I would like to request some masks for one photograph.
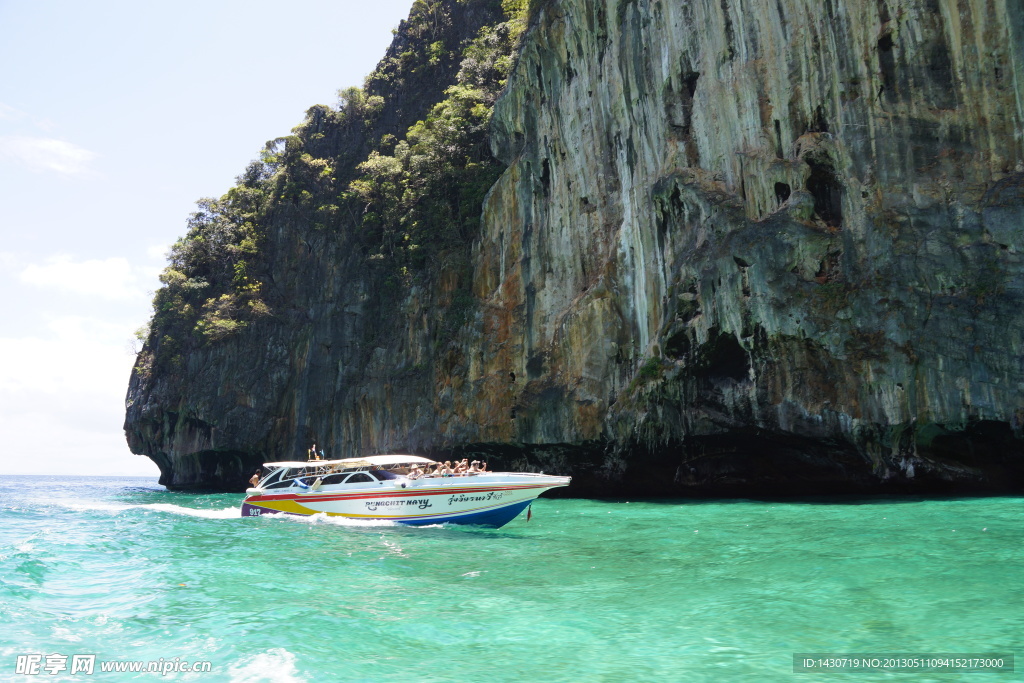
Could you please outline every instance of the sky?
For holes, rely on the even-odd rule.
[[[168,248],[183,233],[198,198],[222,195],[268,140],[288,134],[312,104],[337,104],[337,89],[361,84],[382,57],[400,20],[407,16],[412,0],[376,0],[370,3],[347,0],[178,0],[171,2],[127,0],[0,0],[0,309],[0,474],[157,475],[157,467],[147,458],[129,453],[123,431],[125,393],[134,357],[134,331],[146,323]]]

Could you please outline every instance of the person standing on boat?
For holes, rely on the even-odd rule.
[[[262,471],[259,467],[249,481],[252,487],[256,487],[260,480]]]

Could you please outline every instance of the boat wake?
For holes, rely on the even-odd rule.
[[[396,527],[404,525],[388,520],[356,519],[328,516],[324,513],[309,515],[293,515],[282,513],[261,514],[260,519],[269,519],[306,524],[323,524],[348,527]]]
[[[324,512],[312,515],[294,515],[283,513],[265,513],[260,515],[259,519],[283,520],[289,522],[307,524],[322,524],[346,527],[379,527],[413,529],[437,529],[448,528],[445,524],[418,525],[414,527],[409,525],[394,521],[377,519],[358,519],[335,516],[327,516]]]
[[[208,519],[242,519],[238,507],[229,507],[221,509],[198,509],[167,503],[134,504],[87,501],[53,501],[71,510],[86,512],[106,512],[115,513],[131,510],[150,510],[158,512]],[[293,515],[282,513],[262,514],[259,519],[280,520],[293,523],[329,525],[345,527],[391,527],[406,528],[407,525],[394,521],[375,519],[358,519],[330,516],[323,513],[312,515]],[[445,524],[432,524],[415,527],[420,529],[446,528]]]
[[[220,519],[235,518],[239,516],[239,512],[237,507],[231,507],[220,509],[203,509],[189,508],[172,504],[167,504],[158,503],[154,504],[141,505],[141,507],[170,513],[210,519]]]
[[[203,509],[191,508],[173,504],[165,503],[137,504],[127,504],[96,502],[56,501],[63,506],[76,511],[95,511],[118,512],[132,509],[151,510],[167,513],[209,519],[220,519],[235,518],[239,516],[238,507],[232,507],[217,509]]]

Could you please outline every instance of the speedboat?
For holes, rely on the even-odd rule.
[[[500,527],[511,521],[544,492],[550,489],[569,485],[572,478],[533,473],[483,472],[441,476],[416,476],[414,467],[436,464],[431,459],[411,455],[379,455],[362,458],[265,463],[263,467],[270,471],[255,487],[247,489],[240,513],[244,518],[269,514],[310,515],[324,514],[328,516],[362,520],[385,520],[411,525],[450,523]]]

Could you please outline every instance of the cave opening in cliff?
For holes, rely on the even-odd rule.
[[[776,182],[774,186],[776,199],[779,205],[785,203],[789,198],[791,194],[791,189],[789,184],[780,182]]]
[[[887,33],[880,38],[877,42],[877,52],[881,73],[882,85],[879,92],[880,94],[884,93],[890,100],[895,96],[896,71],[895,58],[893,53],[894,47],[894,42],[891,35]]]
[[[673,334],[664,341],[664,353],[668,358],[677,359],[681,359],[687,356],[690,351],[692,345],[690,339],[688,327]]]
[[[829,133],[830,129],[826,115],[822,106],[818,105],[815,109],[810,126],[809,132]]]
[[[812,159],[805,160],[811,171],[806,183],[806,188],[811,194],[814,200],[814,211],[823,222],[832,227],[840,227],[842,223],[842,185],[830,164]]]
[[[719,379],[731,379],[737,381],[741,381],[749,378],[750,366],[749,356],[733,334],[719,332],[718,328],[712,328],[709,332],[708,341],[699,348],[699,359],[694,368],[693,373],[695,377],[712,380]]]
[[[696,91],[698,81],[700,77],[700,72],[688,70],[681,74],[681,80],[687,94],[692,101]]]

